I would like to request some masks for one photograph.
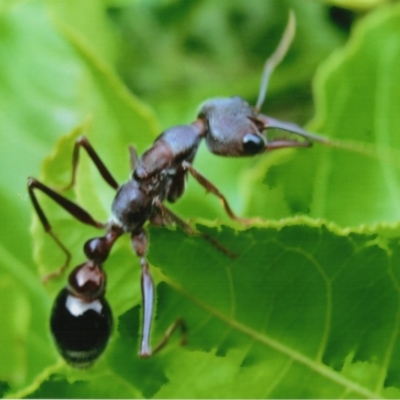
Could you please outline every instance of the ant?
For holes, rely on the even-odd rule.
[[[259,96],[255,107],[251,107],[246,101],[239,97],[217,98],[205,101],[201,106],[197,119],[191,124],[172,127],[161,134],[147,151],[139,158],[134,147],[129,147],[132,173],[130,180],[121,185],[115,180],[86,137],[82,136],[75,142],[72,160],[72,175],[70,183],[63,190],[74,186],[81,146],[86,151],[104,180],[117,191],[111,207],[111,218],[105,223],[99,222],[80,206],[33,178],[28,178],[28,191],[35,211],[42,225],[66,256],[66,261],[59,270],[44,277],[44,281],[63,274],[70,262],[71,254],[54,232],[35,194],[35,189],[43,192],[77,220],[93,227],[106,230],[104,235],[87,240],[82,247],[87,260],[76,267],[69,275],[67,285],[58,295],[54,303],[50,320],[51,331],[60,354],[70,365],[80,368],[90,366],[105,349],[112,330],[112,311],[105,298],[106,276],[103,267],[116,240],[124,233],[130,233],[133,250],[140,260],[143,313],[142,320],[142,335],[139,353],[140,357],[150,357],[162,348],[176,329],[181,329],[183,343],[185,339],[186,328],[182,319],[176,320],[167,331],[159,344],[152,350],[150,342],[154,297],[154,284],[146,257],[148,246],[148,238],[144,226],[146,222],[156,225],[178,224],[187,234],[199,234],[164,205],[164,201],[174,202],[184,194],[185,182],[189,174],[208,191],[218,197],[230,218],[246,225],[255,220],[236,217],[223,193],[192,166],[200,141],[205,140],[209,150],[214,154],[231,157],[250,156],[281,148],[311,146],[313,140],[328,144],[328,140],[307,132],[295,124],[274,119],[259,113],[264,100],[270,75],[285,55],[294,36],[295,26],[294,14],[290,13],[289,20],[279,45],[264,66]],[[268,141],[262,132],[274,128],[291,132],[304,138],[300,141],[279,139]],[[200,234],[220,250],[230,254],[209,236]]]

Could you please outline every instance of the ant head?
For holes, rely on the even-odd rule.
[[[257,122],[253,109],[246,101],[239,97],[232,97],[230,98],[219,98],[208,100],[202,104],[198,117],[205,121],[206,127],[205,139],[208,147],[212,153],[224,156],[248,156],[260,153],[265,150],[266,140],[260,131],[262,130]]]
[[[254,155],[265,151],[288,147],[307,147],[311,145],[311,141],[314,140],[326,143],[326,139],[309,133],[294,124],[281,121],[260,114],[261,107],[264,101],[270,76],[285,55],[292,41],[295,30],[295,18],[293,12],[290,12],[288,23],[281,40],[273,54],[266,61],[263,72],[258,100],[255,107],[251,107],[248,103],[239,97],[211,99],[202,104],[198,117],[205,126],[203,130],[207,146],[212,153],[224,156],[245,156]],[[275,128],[294,133],[303,137],[304,141],[288,140],[275,140],[268,142],[262,132],[269,128]]]
[[[202,121],[205,126],[205,140],[210,151],[215,154],[225,156],[250,156],[277,149],[292,147],[307,147],[311,146],[313,141],[329,144],[328,139],[322,137],[311,133],[292,123],[278,120],[259,113],[245,101],[239,97],[234,97],[230,98],[217,98],[206,101],[201,107],[198,117]],[[269,129],[277,129],[292,133],[302,138],[302,141],[294,140],[274,140],[268,141],[263,132]]]

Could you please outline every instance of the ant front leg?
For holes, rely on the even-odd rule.
[[[43,282],[45,283],[50,279],[61,275],[68,267],[71,257],[71,253],[53,231],[51,226],[38,200],[34,191],[36,189],[41,191],[53,200],[76,219],[85,224],[101,229],[106,227],[106,224],[96,221],[86,210],[56,192],[30,176],[28,179],[28,192],[36,213],[45,231],[50,235],[57,245],[64,253],[66,257],[65,263],[58,270],[43,277]]]
[[[119,187],[119,185],[108,169],[98,155],[88,140],[85,136],[80,136],[76,141],[74,147],[72,161],[72,174],[70,183],[61,189],[63,191],[69,189],[74,186],[76,180],[76,176],[79,159],[79,152],[80,146],[84,148],[96,167],[102,177],[113,189],[117,190]]]
[[[169,339],[176,329],[180,328],[182,336],[181,343],[186,344],[186,327],[182,319],[178,319],[168,328],[163,337],[156,347],[152,351],[150,342],[151,340],[151,326],[153,317],[154,297],[154,282],[150,272],[146,256],[148,245],[148,240],[146,232],[141,229],[138,233],[132,234],[131,240],[133,249],[140,260],[142,271],[141,281],[143,314],[142,317],[142,338],[139,353],[141,357],[146,358],[150,357],[159,351],[168,343]]]
[[[213,194],[219,198],[223,206],[225,211],[230,218],[242,224],[246,225],[246,226],[256,222],[260,222],[262,220],[259,218],[243,218],[239,217],[234,213],[229,204],[226,198],[213,183],[212,183],[199,172],[189,163],[183,160],[182,167],[190,173],[197,181],[200,184],[205,188],[207,192],[209,192]]]

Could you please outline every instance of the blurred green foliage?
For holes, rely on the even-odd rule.
[[[400,12],[398,5],[381,6],[384,2],[344,2],[332,1],[270,0],[216,1],[208,0],[152,1],[126,0],[1,0],[0,5],[0,116],[2,135],[1,157],[0,308],[3,323],[0,332],[0,394],[13,397],[283,397],[399,397],[399,226],[399,110]],[[189,345],[181,349],[177,339],[153,360],[139,360],[136,355],[140,315],[139,266],[126,241],[122,239],[108,261],[108,295],[117,325],[106,355],[89,371],[73,371],[58,358],[47,327],[52,300],[64,283],[61,278],[44,287],[39,276],[58,267],[64,260],[34,217],[30,233],[31,207],[26,194],[26,178],[32,174],[55,188],[68,181],[73,142],[79,134],[85,133],[120,182],[129,176],[127,145],[133,143],[141,153],[164,128],[193,121],[200,103],[209,97],[239,95],[255,103],[263,63],[279,41],[290,8],[297,16],[297,35],[288,55],[273,76],[264,110],[268,115],[304,124],[314,115],[311,82],[314,86],[316,114],[308,128],[336,140],[336,148],[317,146],[309,150],[283,151],[252,159],[232,160],[212,156],[202,145],[195,166],[220,188],[238,214],[264,217],[266,222],[245,231],[231,224],[214,198],[204,195],[204,189],[190,181],[186,195],[174,208],[182,216],[203,222],[197,226],[240,254],[234,262],[201,240],[185,236],[179,231],[152,229],[150,257],[158,285],[158,308],[154,336],[158,338],[175,317],[183,315],[189,326]],[[76,189],[66,194],[105,220],[113,194],[83,156]],[[92,228],[82,227],[43,196],[39,196],[54,227],[73,253],[72,265],[82,262],[81,247],[86,239],[95,235]]]

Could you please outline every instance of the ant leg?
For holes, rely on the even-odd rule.
[[[140,232],[131,236],[132,246],[137,256],[140,257],[140,261],[142,269],[141,281],[142,299],[143,314],[142,315],[142,337],[139,355],[142,357],[150,357],[152,353],[150,342],[152,317],[153,317],[154,295],[154,283],[150,272],[148,263],[145,257],[147,252],[148,244],[148,239],[145,231],[141,230]]]
[[[129,146],[130,161],[130,165],[132,173],[135,170],[136,166],[138,163],[139,158],[137,154],[136,148],[132,145]]]
[[[45,231],[50,235],[57,245],[64,253],[66,257],[66,260],[62,267],[56,271],[47,275],[42,278],[45,284],[50,279],[61,275],[67,268],[71,259],[71,255],[69,251],[53,231],[51,226],[34,192],[35,188],[43,192],[74,217],[81,222],[97,228],[105,228],[106,224],[96,221],[87,211],[82,208],[35,179],[31,177],[28,180],[28,192],[36,213]]]
[[[137,233],[132,235],[131,240],[133,248],[136,254],[140,259],[142,270],[141,283],[143,308],[142,333],[142,338],[139,353],[140,356],[144,358],[150,357],[159,351],[168,343],[169,339],[176,329],[181,328],[182,338],[181,343],[186,344],[186,328],[182,319],[177,319],[167,330],[158,345],[152,350],[150,345],[151,333],[151,327],[153,315],[154,297],[154,283],[150,272],[148,263],[145,257],[148,246],[148,240],[146,231],[142,230]]]
[[[189,171],[192,176],[196,179],[198,183],[202,185],[206,190],[206,191],[211,193],[218,197],[222,203],[224,209],[230,218],[241,223],[245,225],[249,225],[256,222],[260,222],[262,220],[259,218],[242,218],[237,216],[232,210],[227,200],[223,194],[219,191],[217,187],[195,169],[191,164],[186,161],[183,161],[182,166],[185,170]]]
[[[187,328],[183,319],[179,318],[173,322],[169,327],[164,334],[162,338],[155,348],[153,350],[151,354],[152,355],[158,353],[161,349],[165,347],[173,333],[178,329],[180,329],[181,333],[181,345],[186,345],[187,341],[186,336],[187,332]]]
[[[76,176],[79,159],[79,151],[80,147],[83,147],[97,168],[99,172],[103,178],[113,189],[117,190],[119,187],[119,185],[110,172],[91,145],[87,138],[84,136],[80,136],[76,141],[74,147],[72,159],[72,174],[70,183],[61,189],[62,191],[69,189],[74,186],[76,180]]]
[[[204,233],[202,233],[196,230],[190,225],[183,220],[177,215],[164,205],[161,201],[157,200],[155,204],[158,209],[162,220],[166,225],[174,223],[178,226],[187,234],[193,236],[199,236],[206,240],[216,248],[223,253],[229,257],[233,259],[237,258],[237,254],[234,253],[222,245],[216,240],[212,237]]]
[[[52,279],[57,278],[63,275],[65,271],[68,267],[71,259],[71,254],[69,251],[57,236],[52,232],[51,227],[50,228],[47,232],[53,239],[57,244],[61,250],[65,253],[66,257],[66,259],[63,265],[55,271],[52,272],[45,275],[41,278],[43,284],[47,284],[48,281]]]
[[[36,211],[46,231],[51,229],[47,219],[34,193],[34,189],[37,189],[43,192],[63,208],[75,218],[81,222],[94,227],[99,228],[105,228],[106,224],[100,222],[95,220],[89,213],[80,206],[54,191],[34,178],[30,177],[28,180],[28,191],[33,204]]]
[[[197,235],[200,233],[174,213],[168,208],[158,199],[154,199],[154,203],[157,211],[155,215],[152,215],[151,222],[153,225],[162,226],[175,224],[179,226],[186,234],[191,235]]]

